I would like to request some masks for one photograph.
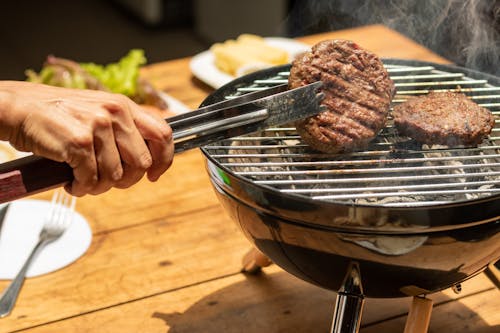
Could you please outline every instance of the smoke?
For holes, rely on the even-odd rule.
[[[457,21],[466,23],[467,27],[456,25],[454,33],[457,35],[463,33],[464,38],[457,40],[461,43],[459,48],[464,54],[464,65],[471,68],[486,69],[490,66],[494,75],[500,75],[500,1],[473,0],[463,1],[463,6],[457,12]]]
[[[292,35],[298,35],[370,24],[382,24],[402,33],[448,59],[462,66],[491,73],[495,75],[500,75],[500,0],[349,0],[296,0],[292,8],[288,23]]]

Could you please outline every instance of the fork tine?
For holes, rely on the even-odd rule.
[[[53,227],[64,229],[72,222],[74,210],[76,199],[74,196],[68,194],[63,190],[59,189],[54,192],[51,202],[51,206],[49,211],[46,217],[46,223],[51,225]]]
[[[74,216],[74,212],[76,201],[76,197],[75,197],[64,192],[66,207],[66,211],[65,209],[66,214],[64,220],[65,222],[66,220],[66,225],[70,225],[73,220]]]
[[[50,223],[56,221],[57,213],[58,213],[59,199],[61,191],[59,189],[54,192],[52,197],[51,202],[50,208],[45,217],[45,223]]]

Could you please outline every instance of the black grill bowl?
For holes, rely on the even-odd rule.
[[[410,296],[432,293],[452,286],[484,270],[488,264],[498,259],[500,250],[500,220],[493,221],[471,226],[459,226],[453,229],[443,231],[401,232],[384,232],[375,228],[373,232],[357,231],[352,228],[330,227],[284,218],[280,213],[283,207],[274,209],[285,202],[290,208],[294,207],[298,213],[309,208],[307,203],[287,198],[279,198],[280,203],[264,192],[249,187],[227,174],[221,177],[222,171],[209,161],[208,166],[213,186],[221,203],[232,219],[237,222],[246,237],[275,263],[290,273],[304,280],[324,288],[339,292],[354,263],[359,267],[363,295],[368,297],[383,298]],[[362,214],[363,208],[351,208],[353,214]],[[247,193],[240,196],[242,190]]]
[[[202,148],[211,182],[222,205],[250,241],[275,263],[290,273],[304,280],[330,290],[339,291],[344,289],[355,268],[361,294],[368,297],[385,298],[421,295],[436,292],[454,285],[480,272],[500,258],[500,196],[496,194],[472,200],[414,207],[389,207],[374,205],[347,204],[343,202],[313,199],[306,196],[283,193],[273,187],[257,184],[251,179],[239,175],[212,156],[212,150]],[[234,93],[236,88],[248,86],[257,79],[268,78],[280,71],[287,70],[286,66],[260,71],[235,80],[214,92],[203,102],[202,106],[217,102]],[[392,63],[419,66],[431,65],[440,70],[461,72],[475,79],[485,79],[500,87],[500,80],[495,77],[461,68],[415,61],[391,60]]]

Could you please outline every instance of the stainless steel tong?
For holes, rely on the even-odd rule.
[[[270,127],[314,115],[321,111],[320,102],[322,94],[316,92],[322,82],[317,82],[299,88],[288,90],[286,85],[282,85],[247,94],[201,108],[197,110],[173,117],[167,119],[173,131],[176,153],[224,139],[258,131]],[[32,155],[5,163],[0,164],[0,203],[13,200],[56,187],[73,180],[72,169],[67,164]]]
[[[322,94],[318,94],[317,89],[323,84],[319,81],[299,88],[289,90],[285,84],[246,94],[224,101],[207,106],[191,112],[172,117],[167,120],[173,131],[176,152],[180,152],[191,148],[203,146],[215,141],[258,131],[273,126],[296,120],[317,114],[320,110],[319,102],[322,98]]]

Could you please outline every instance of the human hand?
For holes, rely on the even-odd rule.
[[[67,89],[25,82],[5,81],[0,83],[0,139],[7,140],[18,150],[27,151],[56,161],[68,163],[73,169],[74,181],[66,186],[67,191],[76,196],[102,193],[113,187],[126,188],[133,185],[147,173],[148,179],[155,182],[168,168],[172,162],[174,149],[171,129],[165,121],[158,116],[147,112],[125,96],[99,91]]]

